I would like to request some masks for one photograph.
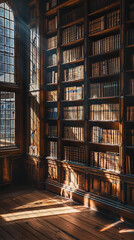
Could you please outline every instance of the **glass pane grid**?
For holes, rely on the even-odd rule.
[[[15,145],[15,93],[7,92],[0,92],[0,147],[10,146]]]
[[[12,11],[6,3],[2,3],[1,5],[0,3],[0,81],[3,82],[14,82],[14,51],[15,53],[14,46],[14,16]]]

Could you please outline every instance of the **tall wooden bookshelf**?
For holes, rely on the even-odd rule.
[[[45,144],[44,160],[48,167],[47,173],[45,177],[45,185],[47,189],[72,198],[79,201],[86,202],[90,207],[94,201],[96,208],[104,206],[111,206],[115,210],[119,209],[128,216],[134,213],[133,204],[134,206],[134,6],[133,1],[121,0],[106,0],[96,1],[70,0],[66,1],[58,0],[49,0],[44,4],[44,8],[41,12],[43,19],[43,33],[44,45],[43,68],[44,74],[43,83],[44,103],[45,113],[44,117],[45,129],[45,136],[42,140],[41,144]]]

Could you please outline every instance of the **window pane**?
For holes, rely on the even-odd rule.
[[[0,57],[0,81],[3,82],[14,82],[14,51],[14,16],[12,11],[8,5],[7,3],[1,3],[0,6],[0,55],[3,55],[1,56]]]
[[[15,145],[15,93],[7,92],[0,92],[0,147],[9,146]]]

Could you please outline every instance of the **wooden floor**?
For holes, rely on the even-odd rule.
[[[62,198],[58,196],[46,191],[28,190],[21,190],[17,191],[12,191],[9,193],[0,193],[0,240],[29,240],[62,239],[66,240],[69,239],[80,239],[84,240],[88,239],[93,240],[100,240],[98,239],[106,240],[125,239],[127,240],[134,239],[134,226],[127,223],[122,220],[124,219],[114,219],[106,216],[102,214],[89,209],[68,199]]]

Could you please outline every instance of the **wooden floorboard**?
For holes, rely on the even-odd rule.
[[[129,224],[122,219],[119,219],[108,216],[85,207],[82,205],[56,195],[50,192],[44,191],[33,190],[26,189],[28,190],[12,191],[9,193],[4,192],[0,194],[0,240],[48,240],[46,239],[55,240],[69,240],[78,239],[83,240],[87,239],[94,240],[134,240],[134,225]]]

